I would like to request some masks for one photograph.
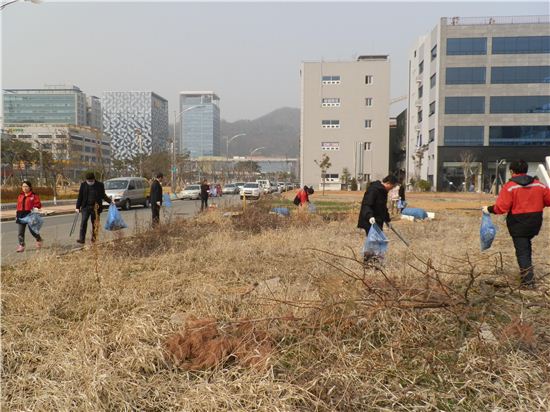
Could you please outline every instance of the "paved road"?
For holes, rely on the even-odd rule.
[[[78,235],[80,220],[73,236],[69,238],[69,234],[74,218],[74,214],[50,216],[44,217],[44,224],[41,230],[41,234],[44,240],[44,250],[61,247],[69,249],[80,246],[76,242]],[[1,232],[1,254],[2,264],[8,264],[23,260],[30,257],[36,252],[35,240],[26,229],[26,251],[22,253],[16,253],[17,241],[17,226],[14,221],[0,222]],[[151,221],[151,210],[137,206],[128,211],[121,211],[123,218],[129,227],[121,231],[127,236],[134,234],[137,229],[150,227]],[[200,211],[200,200],[173,200],[171,209],[173,218],[182,218],[190,217]],[[221,198],[210,199],[209,204],[216,203],[220,208],[239,202],[238,196],[225,196]],[[101,216],[100,240],[111,240],[120,234],[106,231],[102,228],[106,218],[106,210]],[[167,209],[161,210],[161,222],[168,218],[166,213]],[[87,237],[87,243],[90,238],[90,225],[89,223]]]

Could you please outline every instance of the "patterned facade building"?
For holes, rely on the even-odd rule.
[[[112,153],[114,159],[127,160],[140,154],[149,155],[156,152],[167,150],[168,132],[168,104],[167,100],[152,92],[142,91],[108,91],[103,94],[102,103],[104,131],[111,136]]]

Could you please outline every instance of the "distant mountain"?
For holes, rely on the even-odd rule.
[[[253,149],[261,147],[265,147],[265,149],[259,150],[254,155],[289,157],[299,157],[300,109],[294,108],[281,108],[254,120],[240,120],[233,122],[221,121],[221,136],[228,136],[231,137],[237,134],[246,133],[246,136],[239,137],[233,140],[229,145],[229,156],[247,156]],[[220,154],[224,157],[226,150],[226,139],[222,137],[221,142]]]

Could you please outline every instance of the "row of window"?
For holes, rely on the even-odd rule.
[[[321,142],[321,150],[326,151],[338,151],[340,150],[340,146],[339,142],[335,142],[333,141],[331,142]],[[366,151],[370,151],[371,149],[371,142],[361,142],[360,145],[360,150]]]
[[[550,36],[516,36],[512,37],[492,37],[492,54],[533,54],[550,53]],[[477,38],[447,38],[447,55],[487,55],[487,38],[483,37]]]
[[[550,66],[510,66],[508,67],[491,67],[491,84],[512,84],[535,83],[550,83]],[[486,67],[450,67],[446,69],[446,85],[473,84],[486,84]]]
[[[341,105],[341,99],[339,98],[322,98],[321,101],[321,107],[340,107]],[[368,97],[366,98],[365,99],[365,106],[370,107],[374,106],[373,105],[373,99],[372,97]]]
[[[321,127],[324,128],[340,128],[340,121],[338,120],[322,120],[321,123]],[[364,127],[367,128],[372,128],[373,126],[373,121],[370,119],[368,119],[364,121]]]
[[[341,84],[341,76],[337,75],[323,75],[321,79],[321,83],[325,85],[337,84]],[[365,75],[365,84],[369,85],[373,84],[374,76],[372,75]]]
[[[546,145],[550,145],[550,126],[489,126],[489,146],[505,146],[528,145],[533,146]],[[444,145],[449,146],[482,146],[484,141],[484,126],[445,126],[444,131]]]
[[[550,113],[550,96],[490,96],[490,107],[489,112],[492,114]],[[445,97],[445,114],[485,114],[485,97],[481,96],[470,96],[466,97]]]

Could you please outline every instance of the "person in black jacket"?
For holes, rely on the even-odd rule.
[[[76,212],[82,212],[82,219],[80,229],[80,236],[76,243],[84,244],[87,230],[88,219],[91,219],[92,227],[92,242],[95,242],[99,228],[99,220],[102,209],[102,203],[104,199],[109,204],[113,202],[106,194],[104,184],[96,180],[94,173],[91,172],[86,174],[86,181],[81,183],[78,197],[76,205]]]
[[[206,179],[204,179],[203,182],[200,187],[201,208],[201,211],[209,209],[208,208],[208,199],[209,195],[210,187],[208,184]]]
[[[367,236],[372,224],[376,223],[382,230],[384,222],[388,223],[391,221],[387,206],[387,199],[388,193],[398,182],[397,177],[390,175],[385,177],[382,182],[378,181],[374,181],[367,189],[363,197],[358,222],[358,227],[366,230]]]
[[[154,227],[158,225],[160,221],[160,210],[162,203],[163,192],[161,183],[163,179],[163,173],[158,172],[156,176],[151,185],[150,192],[150,198],[152,213],[152,226]]]

